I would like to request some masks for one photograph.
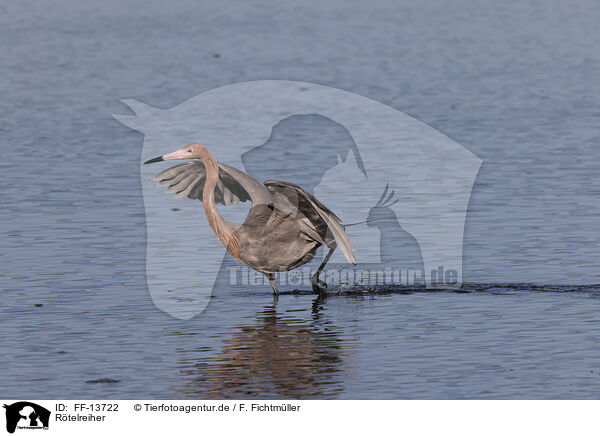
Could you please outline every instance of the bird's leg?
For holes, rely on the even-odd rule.
[[[319,276],[325,266],[329,260],[335,249],[336,245],[334,244],[330,249],[328,253],[319,267],[311,279],[313,291],[317,293],[322,293],[326,290],[320,286],[327,287],[327,284],[323,281],[319,279]]]
[[[265,273],[265,274],[269,281],[272,287],[274,295],[277,296],[279,293],[278,289],[277,289],[275,277],[275,273]]]

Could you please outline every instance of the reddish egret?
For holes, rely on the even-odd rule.
[[[322,293],[327,284],[318,278],[336,247],[340,247],[348,262],[356,264],[350,240],[339,218],[312,195],[292,183],[272,180],[265,181],[263,185],[241,171],[216,161],[210,151],[202,144],[192,143],[172,153],[148,160],[144,164],[177,159],[198,159],[176,165],[163,171],[153,178],[161,186],[167,186],[166,193],[175,193],[176,197],[186,197],[203,201],[207,221],[215,234],[235,259],[266,275],[276,295],[278,293],[275,277],[276,272],[292,270],[312,260],[321,244],[330,249],[311,280],[314,292]],[[216,202],[227,205],[250,200],[252,205],[244,224],[230,223],[221,216],[216,206]]]

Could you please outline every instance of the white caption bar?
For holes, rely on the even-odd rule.
[[[191,400],[156,400],[112,401],[82,400],[72,401],[8,399],[0,400],[5,407],[1,420],[4,434],[27,435],[85,435],[128,434],[218,434],[259,435],[280,434],[292,435],[321,434],[367,435],[372,434],[441,435],[531,435],[598,434],[597,413],[600,401],[355,401],[237,400],[233,401]],[[45,428],[43,433],[33,432]]]

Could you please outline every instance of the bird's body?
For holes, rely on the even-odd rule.
[[[325,284],[317,278],[338,245],[350,263],[356,264],[350,241],[339,218],[309,193],[289,182],[270,180],[261,184],[246,174],[232,167],[217,162],[207,148],[199,144],[191,144],[175,152],[153,159],[145,163],[174,159],[200,159],[180,164],[163,171],[153,178],[161,186],[167,186],[166,192],[175,193],[176,197],[187,197],[203,201],[208,223],[214,232],[234,258],[267,275],[276,294],[275,273],[294,269],[311,261],[322,244],[331,250],[313,277],[313,288],[317,291],[324,291],[318,284]],[[227,205],[249,200],[253,202],[250,211],[243,224],[230,223],[221,216],[216,206],[216,202]]]
[[[309,262],[314,257],[316,250],[320,244],[309,237],[299,228],[306,219],[301,214],[293,218],[275,206],[273,212],[267,207],[256,208],[245,223],[235,232],[240,241],[240,258],[252,268],[261,272],[277,272],[290,270]],[[273,249],[276,245],[282,249],[277,251],[277,256],[273,256]]]

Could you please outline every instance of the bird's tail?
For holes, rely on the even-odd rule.
[[[353,251],[352,245],[350,240],[344,229],[344,226],[340,223],[335,215],[330,216],[328,212],[324,211],[317,207],[316,210],[325,222],[331,231],[338,246],[345,256],[349,263],[356,265],[357,263]]]

